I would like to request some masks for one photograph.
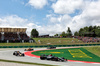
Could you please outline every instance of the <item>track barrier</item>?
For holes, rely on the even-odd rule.
[[[0,48],[30,48],[34,47],[37,48],[48,47],[48,45],[42,45],[38,46],[0,46]],[[99,46],[100,44],[77,44],[73,45],[55,45],[53,46],[60,47],[65,47],[78,46]]]

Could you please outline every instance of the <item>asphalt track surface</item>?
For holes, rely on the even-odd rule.
[[[33,65],[25,64],[13,63],[9,62],[11,63],[7,62],[0,62],[0,66],[41,66],[39,65]]]
[[[65,62],[60,62],[56,61],[58,62],[54,61],[42,60],[41,60],[38,58],[28,56],[22,57],[14,56],[13,53],[14,51],[18,51],[25,52],[24,49],[26,48],[7,48],[3,49],[5,48],[0,48],[0,59],[11,60],[15,61],[19,61],[28,62],[35,63],[48,64],[53,65],[66,66],[100,66],[100,64],[93,63],[89,63],[77,62],[73,62],[69,61]],[[47,48],[34,48],[34,50],[42,50]]]

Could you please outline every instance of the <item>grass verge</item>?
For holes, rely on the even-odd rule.
[[[96,55],[100,57],[100,46],[96,46],[92,47],[83,47],[83,48]]]
[[[0,59],[0,61],[4,62],[8,62],[12,63],[10,62],[14,63],[27,64],[32,65],[36,65],[49,66],[56,66],[54,65],[43,64],[37,63],[25,62],[18,61],[14,61],[8,60]]]

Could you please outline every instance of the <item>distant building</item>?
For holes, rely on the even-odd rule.
[[[45,38],[50,37],[49,34],[45,34],[47,35],[41,35],[38,37],[43,38],[41,37]]]

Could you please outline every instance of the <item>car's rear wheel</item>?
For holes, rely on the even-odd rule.
[[[45,60],[45,58],[44,57],[40,57],[41,60]]]
[[[25,56],[23,53],[22,56]]]
[[[15,55],[15,53],[12,54]]]

